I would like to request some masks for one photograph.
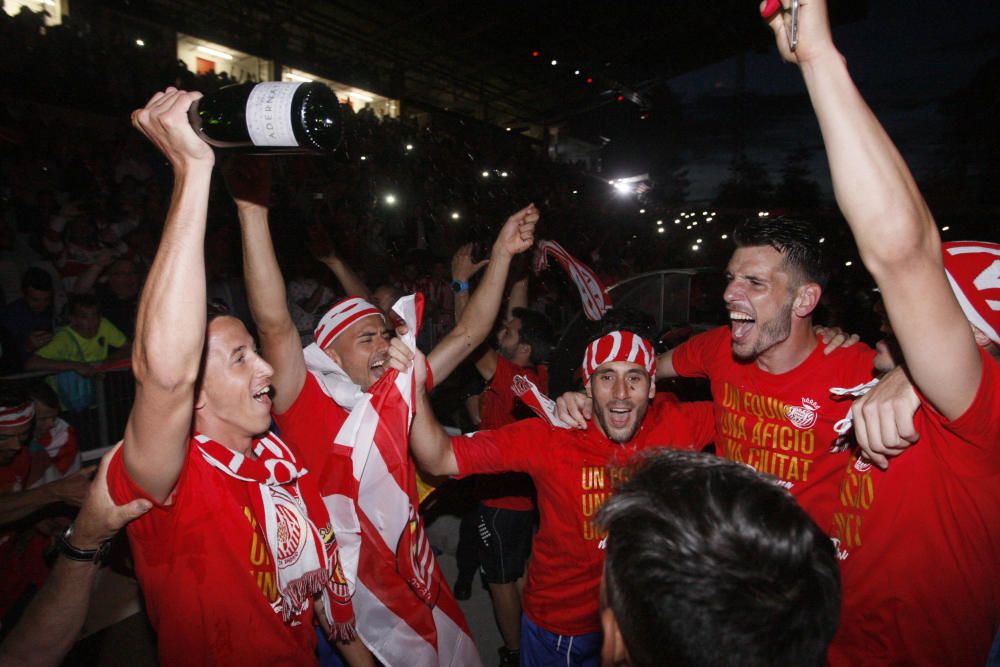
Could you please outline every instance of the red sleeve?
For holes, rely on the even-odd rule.
[[[973,448],[967,452],[941,452],[945,456],[960,456],[970,454],[962,458],[987,466],[995,471],[1000,469],[1000,420],[996,415],[1000,415],[1000,364],[980,347],[983,368],[978,389],[972,403],[962,415],[950,421],[937,412],[917,389],[924,410],[928,410],[938,419],[943,427]]]
[[[680,377],[695,377],[706,378],[710,376],[710,370],[713,360],[720,354],[720,350],[726,343],[729,333],[729,328],[724,326],[696,335],[673,349],[672,362],[675,370]]]
[[[129,536],[134,539],[159,539],[161,522],[168,520],[179,496],[179,491],[185,483],[190,465],[190,457],[186,456],[184,465],[173,492],[168,500],[168,504],[158,503],[145,492],[130,476],[124,466],[122,450],[118,450],[110,461],[107,471],[107,484],[110,497],[118,506],[139,498],[147,499],[153,504],[153,508],[142,516],[128,524],[127,529]]]
[[[715,439],[714,407],[711,401],[679,403],[665,401],[653,407],[653,413],[646,418],[650,420],[651,431],[644,438],[643,447],[667,447],[695,451],[699,451]]]
[[[456,458],[460,475],[506,472],[510,471],[527,472],[534,467],[534,463],[546,448],[539,447],[539,443],[543,442],[547,439],[552,428],[540,419],[535,418],[519,421],[495,430],[486,430],[462,436],[452,436],[451,442]]]
[[[307,467],[318,471],[324,464],[331,451],[339,451],[334,444],[334,439],[348,416],[347,412],[324,393],[312,373],[307,372],[302,388],[292,405],[283,414],[274,413],[273,417],[278,428],[280,437],[302,458]]]

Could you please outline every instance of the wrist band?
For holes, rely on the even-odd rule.
[[[71,544],[69,540],[72,535],[73,525],[70,525],[58,538],[56,542],[56,546],[59,552],[65,557],[71,560],[81,562],[91,562],[99,564],[105,561],[110,550],[111,543],[110,539],[102,541],[97,549],[81,549]]]

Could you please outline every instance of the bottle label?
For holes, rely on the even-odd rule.
[[[299,145],[294,135],[292,124],[292,99],[300,83],[280,82],[265,82],[256,85],[247,98],[245,115],[249,137],[255,146],[278,146],[293,147]]]

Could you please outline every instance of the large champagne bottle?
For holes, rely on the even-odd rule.
[[[189,116],[192,126],[205,141],[214,147],[235,149],[256,153],[325,153],[333,151],[341,141],[343,134],[343,124],[339,101],[331,88],[319,83],[264,82],[256,84],[239,84],[224,87],[203,97],[191,106]]]

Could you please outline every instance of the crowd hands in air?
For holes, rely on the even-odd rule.
[[[267,224],[272,180],[265,160],[234,162],[226,167],[227,186],[239,213],[249,311],[261,348],[234,316],[206,318],[205,230],[215,153],[191,131],[186,111],[199,94],[169,88],[133,114],[133,123],[170,161],[176,181],[162,239],[142,294],[132,351],[137,394],[123,445],[104,458],[70,537],[78,549],[93,549],[127,522],[141,584],[159,627],[163,663],[233,661],[212,636],[171,615],[192,606],[223,618],[234,603],[210,594],[198,599],[165,585],[147,540],[188,559],[185,517],[205,485],[228,485],[235,498],[260,494],[287,511],[275,484],[297,499],[300,524],[324,536],[338,531],[343,517],[312,510],[345,469],[328,469],[302,434],[323,421],[348,419],[338,396],[337,374],[359,391],[376,392],[385,373],[412,374],[416,406],[407,446],[419,469],[436,476],[524,472],[533,480],[540,520],[523,589],[518,581],[519,628],[504,625],[506,581],[489,582],[503,639],[502,664],[645,665],[678,664],[985,664],[1000,618],[996,557],[1000,538],[997,312],[983,296],[1000,247],[985,242],[943,249],[932,217],[904,162],[855,87],[832,40],[824,0],[811,0],[798,8],[797,46],[791,49],[788,6],[769,19],[782,58],[800,67],[826,143],[836,197],[866,266],[881,290],[884,340],[873,351],[848,332],[813,325],[812,316],[828,277],[814,230],[797,220],[749,221],[738,229],[722,296],[732,322],[657,355],[643,331],[609,314],[581,353],[582,391],[561,395],[546,420],[545,402],[517,392],[542,417],[450,437],[438,422],[427,395],[468,359],[487,383],[483,393],[514,393],[511,373],[521,373],[545,393],[545,334],[524,308],[526,281],[514,281],[495,350],[481,348],[500,312],[513,260],[533,247],[541,213],[533,204],[513,214],[501,228],[487,260],[463,245],[452,259],[454,325],[423,351],[404,344],[407,328],[387,309],[399,294],[371,292],[324,240],[315,254],[340,280],[348,296],[319,318],[304,354],[301,327],[294,321]],[[375,664],[373,636],[385,628],[362,625],[338,637],[326,587],[340,572],[322,539],[316,549],[326,580],[307,589],[313,606],[284,590],[293,570],[278,571],[277,597],[256,601],[246,655],[309,658],[316,637],[288,625],[288,618],[321,625],[350,665]],[[74,575],[63,561],[3,649],[0,659],[14,665],[36,632],[71,638],[79,626],[78,599],[42,623],[37,610],[85,590],[90,570]],[[685,403],[657,393],[656,383],[675,377],[701,377],[711,384],[712,401]],[[212,507],[230,535],[270,521],[250,500]],[[291,470],[290,480],[257,479],[250,471],[261,456],[272,470]],[[225,539],[218,543],[220,568],[247,557]],[[267,445],[272,417],[288,446]],[[364,618],[365,599],[354,594],[354,616]],[[279,648],[264,633],[285,632]],[[239,529],[222,517],[239,514]]]

